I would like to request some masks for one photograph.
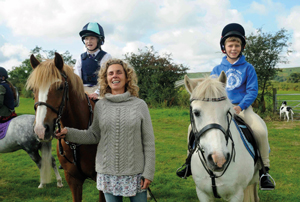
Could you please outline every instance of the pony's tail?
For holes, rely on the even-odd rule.
[[[52,156],[51,152],[52,148],[51,146],[51,142],[42,142],[41,150],[42,156],[41,166],[40,173],[40,183],[42,184],[46,184],[51,182],[51,172]]]

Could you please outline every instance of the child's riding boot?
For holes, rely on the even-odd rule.
[[[275,188],[275,182],[273,178],[271,177],[269,173],[268,174],[269,169],[268,167],[264,167],[264,169],[262,169],[259,171],[260,181],[260,189],[263,190],[274,190]],[[273,180],[273,184],[272,182]]]

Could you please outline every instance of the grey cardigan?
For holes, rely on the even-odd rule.
[[[152,124],[148,108],[146,104],[143,100],[133,96],[132,97],[128,91],[123,94],[113,95],[109,93],[104,95],[106,96],[95,104],[93,123],[88,130],[80,130],[72,128],[67,128],[68,132],[66,136],[66,140],[76,143],[85,144],[98,144],[96,158],[96,172],[103,174],[107,174],[119,176],[122,175],[135,175],[141,173],[146,178],[153,181],[155,169],[155,142]]]

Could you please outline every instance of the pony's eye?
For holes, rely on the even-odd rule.
[[[194,115],[197,117],[201,116],[200,115],[200,111],[196,110],[195,112],[194,110]]]
[[[63,85],[60,85],[57,90],[63,90]]]

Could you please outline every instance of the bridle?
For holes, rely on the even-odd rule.
[[[60,121],[62,116],[63,110],[65,106],[66,101],[69,99],[69,93],[68,95],[69,89],[69,85],[67,79],[67,75],[62,72],[60,72],[63,78],[65,79],[64,84],[65,85],[62,99],[61,103],[58,110],[57,110],[52,106],[45,102],[37,102],[34,104],[34,108],[36,112],[37,106],[41,106],[43,105],[49,108],[55,113],[57,114],[57,118],[55,120],[55,128],[58,128],[59,133],[61,130],[61,126]],[[53,135],[52,137],[51,141],[53,139]]]
[[[55,121],[55,124],[54,131],[57,127],[58,132],[61,132],[61,125],[60,121],[62,117],[63,110],[66,104],[69,99],[69,93],[68,95],[69,89],[69,85],[67,79],[68,78],[66,74],[62,72],[60,72],[65,81],[64,82],[64,90],[61,103],[58,110],[57,110],[52,106],[45,102],[36,102],[34,106],[35,111],[36,110],[38,105],[39,106],[43,105],[49,108],[55,113],[57,114],[57,118],[53,121]],[[61,139],[59,139],[59,151],[60,155],[64,157],[69,163],[76,165],[80,173],[84,176],[86,176],[82,170],[80,163],[78,160],[77,149],[82,145],[74,143],[67,142],[69,141],[64,140],[67,145],[73,150],[73,162],[66,157],[68,156],[65,155],[61,141]],[[88,125],[88,128],[91,124],[93,115],[93,111],[92,106],[89,99],[87,95],[86,96],[87,100],[90,114]],[[51,140],[54,139],[52,135]]]
[[[215,123],[209,124],[205,126],[199,131],[198,132],[195,126],[195,122],[191,105],[193,101],[197,100],[198,101],[213,102],[217,102],[222,101],[228,99],[226,98],[228,97],[225,96],[218,98],[211,98],[195,99],[191,99],[190,102],[190,120],[192,129],[191,133],[193,133],[195,138],[195,145],[198,145],[197,150],[198,155],[201,162],[204,168],[210,176],[210,177],[212,181],[212,187],[214,195],[216,198],[220,198],[220,197],[217,192],[217,188],[215,182],[215,178],[218,178],[224,175],[232,160],[235,161],[235,152],[234,143],[230,130],[230,126],[232,119],[232,115],[229,108],[226,114],[227,120],[227,130],[226,130],[219,124]],[[229,161],[226,166],[222,173],[219,175],[215,175],[212,170],[210,170],[207,164],[207,162],[204,156],[204,151],[201,147],[200,144],[200,140],[201,136],[211,129],[217,129],[221,131],[224,135],[226,140],[226,145],[228,145],[228,140],[230,139],[232,143],[232,146],[231,153]],[[196,150],[196,147],[193,149]],[[201,152],[201,157],[200,155]]]

